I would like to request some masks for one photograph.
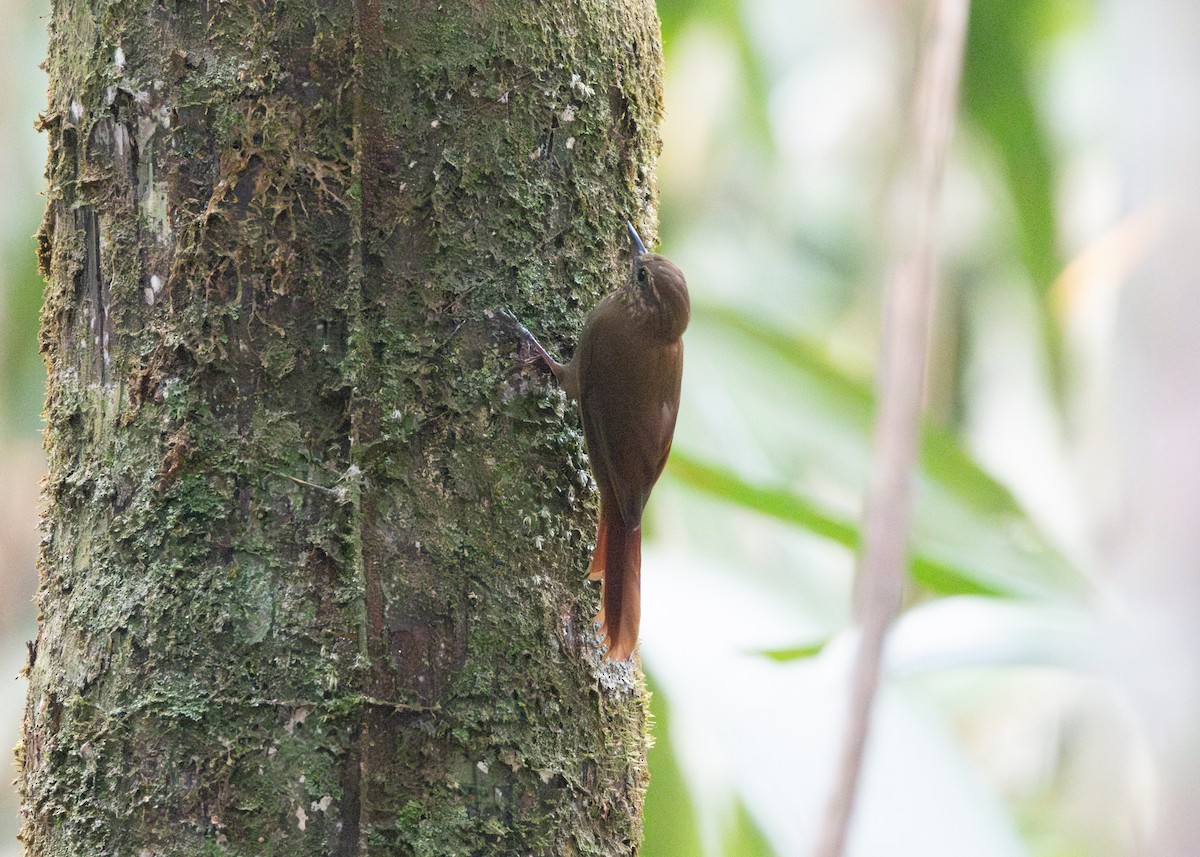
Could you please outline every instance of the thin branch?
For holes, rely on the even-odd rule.
[[[936,283],[934,240],[947,149],[955,123],[958,91],[969,6],[968,0],[932,0],[929,35],[922,54],[914,114],[915,173],[912,178],[915,207],[908,219],[893,218],[895,262],[884,299],[883,338],[877,384],[880,406],[875,427],[874,460],[867,497],[857,594],[861,639],[853,674],[846,733],[839,768],[815,854],[819,857],[839,857],[843,853],[862,765],[872,706],[880,675],[886,634],[900,602],[911,513],[911,476],[918,435],[932,306]]]

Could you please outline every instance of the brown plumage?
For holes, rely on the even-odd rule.
[[[683,352],[681,337],[689,322],[690,304],[685,279],[678,267],[660,255],[648,253],[631,224],[626,224],[634,252],[627,281],[598,304],[585,321],[573,359],[566,366],[555,361],[522,326],[522,334],[550,368],[568,395],[579,400],[586,444],[600,495],[600,517],[589,579],[602,581],[601,611],[596,615],[607,645],[606,660],[629,659],[637,642],[640,617],[641,517],[651,491],[665,465],[670,449],[679,405]]]

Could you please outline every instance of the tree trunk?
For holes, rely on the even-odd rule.
[[[635,668],[601,664],[592,622],[598,595],[584,580],[595,515],[576,416],[541,375],[514,370],[513,340],[491,334],[486,311],[507,306],[556,341],[619,278],[626,261],[622,222],[653,210],[661,78],[658,26],[650,0],[508,0],[499,4],[278,1],[248,3],[56,0],[51,24],[48,195],[40,257],[48,279],[42,342],[49,367],[46,504],[39,639],[31,649],[22,771],[23,838],[29,855],[612,855],[636,852],[645,782],[646,696]]]

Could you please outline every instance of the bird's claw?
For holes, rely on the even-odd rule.
[[[528,330],[512,312],[506,309],[498,309],[493,311],[493,317],[502,321],[515,330],[523,339],[527,341],[532,338],[532,334]]]
[[[531,366],[542,362],[543,358],[540,346],[533,334],[522,324],[515,314],[506,309],[497,309],[490,312],[490,316],[503,322],[521,339],[524,346],[518,359],[522,365]]]

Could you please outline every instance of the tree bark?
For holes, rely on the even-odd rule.
[[[269,1],[257,3],[55,0],[51,23],[48,206],[39,246],[47,281],[42,340],[49,371],[41,629],[30,654],[28,707],[20,759],[26,854],[612,855],[636,852],[645,779],[646,699],[636,668],[601,664],[592,622],[598,595],[584,580],[595,515],[576,416],[538,375],[513,369],[513,342],[491,332],[486,311],[504,306],[563,338],[624,270],[623,220],[652,220],[662,81],[658,24],[650,0],[509,0],[496,4]]]

